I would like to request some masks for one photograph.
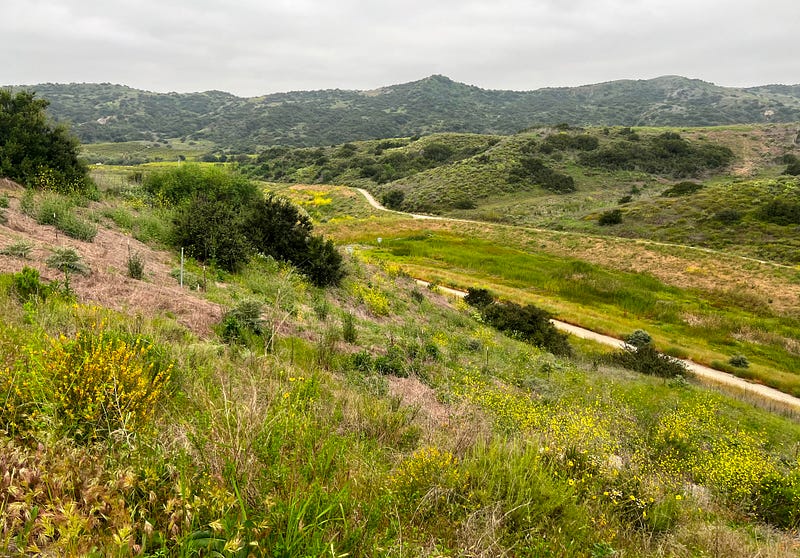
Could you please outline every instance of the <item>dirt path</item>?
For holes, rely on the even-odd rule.
[[[676,359],[681,362],[700,380],[705,383],[731,388],[743,395],[747,395],[774,403],[782,408],[800,412],[800,399],[767,386],[752,383],[735,376],[694,362],[688,359]],[[609,336],[597,333],[579,326],[553,319],[551,321],[557,329],[583,339],[591,340],[611,347],[622,348],[627,345],[622,340]],[[437,286],[438,291],[461,298],[465,296],[467,292],[447,287]],[[430,283],[416,278],[416,283],[428,287]]]
[[[680,248],[715,255],[719,255],[783,269],[795,269],[795,266],[734,254],[708,248],[643,239],[628,239],[621,237],[612,237],[616,240],[626,240],[633,243],[638,244],[671,248]],[[388,209],[377,201],[366,189],[356,188],[373,208],[380,210],[421,220],[430,220],[472,224],[479,225],[488,225],[482,221],[446,217],[433,215],[417,214]],[[491,226],[542,233],[569,236],[578,236],[584,238],[593,236],[585,233],[570,231],[561,231],[500,223],[491,223]]]

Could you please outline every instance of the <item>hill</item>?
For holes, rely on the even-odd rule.
[[[422,135],[440,132],[462,132],[488,134],[511,134],[533,125],[565,123],[575,126],[706,126],[743,123],[800,121],[800,87],[773,85],[745,89],[721,87],[700,80],[669,76],[646,80],[622,80],[578,87],[548,88],[531,91],[487,90],[453,81],[437,74],[422,80],[365,91],[329,90],[278,93],[252,98],[241,98],[218,91],[185,94],[148,92],[112,84],[44,84],[25,86],[51,102],[50,113],[58,120],[70,122],[83,143],[121,141],[182,139],[189,141],[210,141],[226,151],[245,152],[271,145],[320,146],[369,139]]]
[[[0,196],[0,397],[0,463],[5,500],[0,513],[0,554],[155,556],[175,555],[386,556],[521,556],[704,555],[789,557],[797,553],[799,424],[678,378],[656,378],[620,367],[592,346],[575,344],[574,356],[555,355],[492,328],[469,307],[417,285],[393,264],[371,264],[377,250],[363,243],[346,256],[349,274],[337,288],[317,289],[291,268],[267,258],[254,258],[236,275],[188,262],[185,289],[168,270],[179,265],[177,254],[158,249],[152,228],[171,222],[167,207],[148,196],[133,176],[117,182],[118,168],[94,171],[101,193],[96,201],[24,190],[5,181]],[[351,190],[296,188],[294,193],[356,234],[383,222],[409,243],[430,239],[402,234],[412,221],[374,215]],[[94,239],[71,239],[25,215],[43,204],[70,204],[71,211],[97,225]],[[599,307],[604,271],[592,266],[548,262],[538,268],[560,267],[562,285],[579,279],[595,281],[591,304]],[[65,247],[80,253],[91,273],[73,277],[68,288],[47,260]],[[141,280],[125,272],[125,245],[144,256]],[[241,337],[226,336],[234,322],[249,332]],[[505,260],[512,252],[484,253]],[[640,287],[658,287],[648,278]]]

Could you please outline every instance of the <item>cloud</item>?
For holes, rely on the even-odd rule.
[[[488,88],[534,89],[539,87],[574,85],[624,78],[640,79],[667,74],[687,75],[726,85],[752,85],[771,82],[800,82],[793,24],[800,19],[800,3],[787,0],[757,1],[575,0],[569,3],[558,0],[457,0],[386,2],[359,0],[274,0],[268,1],[177,0],[171,2],[108,0],[34,0],[7,4],[0,25],[0,81],[11,84],[78,81],[113,82],[160,91],[220,89],[248,96],[288,90],[328,88],[370,88],[412,80],[436,73]]]

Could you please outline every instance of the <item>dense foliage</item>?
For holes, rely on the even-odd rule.
[[[313,235],[313,227],[309,218],[302,210],[285,199],[271,194],[265,197],[252,182],[241,176],[216,167],[203,167],[186,164],[173,169],[153,173],[144,180],[144,188],[160,202],[174,207],[172,242],[175,247],[184,247],[188,255],[230,271],[236,271],[245,265],[251,255],[258,253],[293,263],[316,284],[323,286],[337,283],[343,277],[342,260],[331,241]]]
[[[574,125],[695,126],[764,122],[766,109],[772,110],[771,122],[790,122],[800,120],[800,103],[796,89],[774,90],[767,87],[753,90],[719,87],[702,81],[670,76],[638,81],[624,80],[572,88],[550,88],[527,92],[486,90],[452,81],[443,76],[432,76],[419,81],[382,88],[371,92],[334,90],[278,93],[247,99],[216,91],[182,94],[160,94],[107,84],[39,85],[35,88],[52,101],[51,112],[58,120],[74,122],[84,142],[182,138],[190,140],[209,140],[225,148],[240,152],[252,151],[257,146],[285,145],[306,146],[336,144],[355,140],[419,135],[445,131],[508,134],[538,123],[567,122]]]
[[[582,153],[579,160],[586,165],[615,170],[637,170],[650,173],[668,175],[679,178],[697,175],[703,171],[723,167],[733,161],[733,153],[729,148],[711,144],[693,144],[674,132],[665,132],[660,135],[640,140],[623,139],[595,150]]]
[[[63,125],[55,125],[49,121],[45,111],[49,101],[36,98],[34,93],[22,91],[15,94],[4,88],[0,93],[0,177],[8,177],[27,186],[66,193],[85,192],[91,187],[85,164],[78,159],[78,140],[70,134]]]

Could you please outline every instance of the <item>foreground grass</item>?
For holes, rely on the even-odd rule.
[[[270,334],[231,346],[196,338],[169,320],[139,315],[138,319],[52,295],[46,300],[18,302],[9,275],[0,278],[3,409],[2,416],[6,496],[0,508],[0,547],[5,552],[162,556],[223,555],[323,556],[482,555],[608,556],[614,553],[686,556],[723,549],[727,556],[792,555],[791,539],[761,521],[782,521],[764,501],[764,482],[796,476],[794,452],[800,440],[800,426],[683,383],[669,383],[581,360],[563,360],[497,334],[435,293],[418,290],[391,265],[383,271],[351,261],[349,278],[341,288],[326,292],[312,288],[290,269],[257,259],[242,275],[229,277],[209,295],[228,305],[246,296],[264,303]],[[122,364],[147,385],[148,399],[120,408]],[[84,392],[52,389],[66,373],[94,395],[99,421],[87,416]],[[346,315],[354,317],[356,338],[346,343],[341,336]],[[63,354],[85,355],[82,367],[62,370]],[[797,506],[789,500],[786,521],[795,521]],[[102,340],[115,340],[106,354]],[[87,343],[100,352],[81,352]]]

